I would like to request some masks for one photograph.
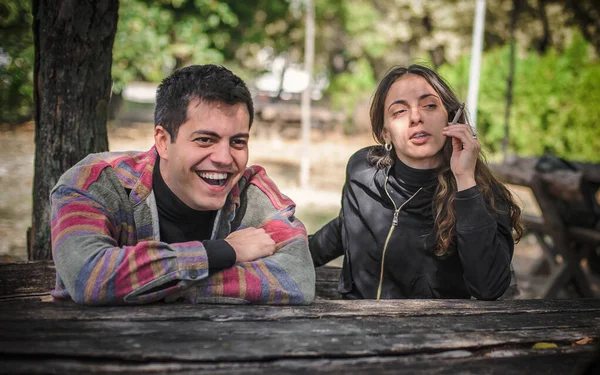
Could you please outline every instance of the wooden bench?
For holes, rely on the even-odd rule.
[[[565,201],[578,202],[582,200],[580,185],[584,178],[600,185],[600,165],[579,163],[573,163],[580,169],[576,171],[559,171],[544,173],[535,170],[536,158],[516,158],[510,162],[502,164],[491,165],[493,171],[497,178],[509,184],[524,186],[530,188],[541,210],[541,216],[523,215],[523,222],[527,233],[534,235],[538,241],[543,251],[543,257],[533,268],[533,274],[550,273],[541,295],[542,298],[556,298],[563,287],[572,286],[577,295],[583,297],[593,297],[594,293],[590,286],[589,280],[581,266],[581,261],[591,255],[600,244],[600,231],[596,228],[588,228],[566,225],[557,206],[557,199]]]
[[[328,294],[336,288],[339,269],[326,267],[317,269],[317,300],[310,306],[204,305],[158,303],[138,306],[98,307],[80,306],[71,301],[51,302],[47,294],[54,284],[54,265],[50,262],[31,262],[0,265],[0,374],[67,373],[107,373],[120,374],[159,373],[182,374],[388,374],[397,373],[422,374],[458,373],[473,374],[588,374],[594,363],[599,364],[600,316],[600,299],[479,301],[475,300],[331,300]]]
[[[26,262],[0,263],[0,300],[43,297],[47,297],[55,285],[56,275],[56,270],[53,261],[32,261]],[[341,298],[337,290],[340,272],[340,268],[334,267],[321,267],[316,270],[317,283],[316,288],[316,295],[318,299],[336,300]]]

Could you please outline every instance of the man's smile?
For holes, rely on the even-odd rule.
[[[208,184],[214,186],[224,186],[227,181],[227,180],[231,174],[230,173],[214,172],[207,172],[197,171],[196,174],[201,178]]]

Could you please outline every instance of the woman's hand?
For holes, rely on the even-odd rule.
[[[475,168],[478,156],[481,146],[476,137],[470,125],[464,124],[449,124],[443,130],[443,135],[452,137],[452,146],[453,150],[450,162],[451,169],[456,179],[458,191],[465,190],[476,185],[475,178]]]

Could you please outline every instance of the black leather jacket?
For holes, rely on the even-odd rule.
[[[449,253],[443,257],[434,256],[435,237],[432,207],[433,195],[437,186],[437,179],[433,170],[415,170],[397,160],[391,168],[377,169],[367,161],[368,147],[353,154],[348,163],[340,215],[310,237],[310,249],[315,266],[320,266],[341,255],[345,255],[338,290],[345,298],[355,299],[438,298],[457,298],[498,299],[507,289],[511,281],[510,265],[514,248],[511,223],[506,204],[496,199],[496,211],[489,207],[476,187],[457,192],[455,200],[457,235]]]

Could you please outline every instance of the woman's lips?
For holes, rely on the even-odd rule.
[[[420,133],[416,133],[412,136],[411,136],[410,140],[413,144],[420,145],[426,143],[431,137],[432,136],[428,133],[424,132],[418,132]]]

